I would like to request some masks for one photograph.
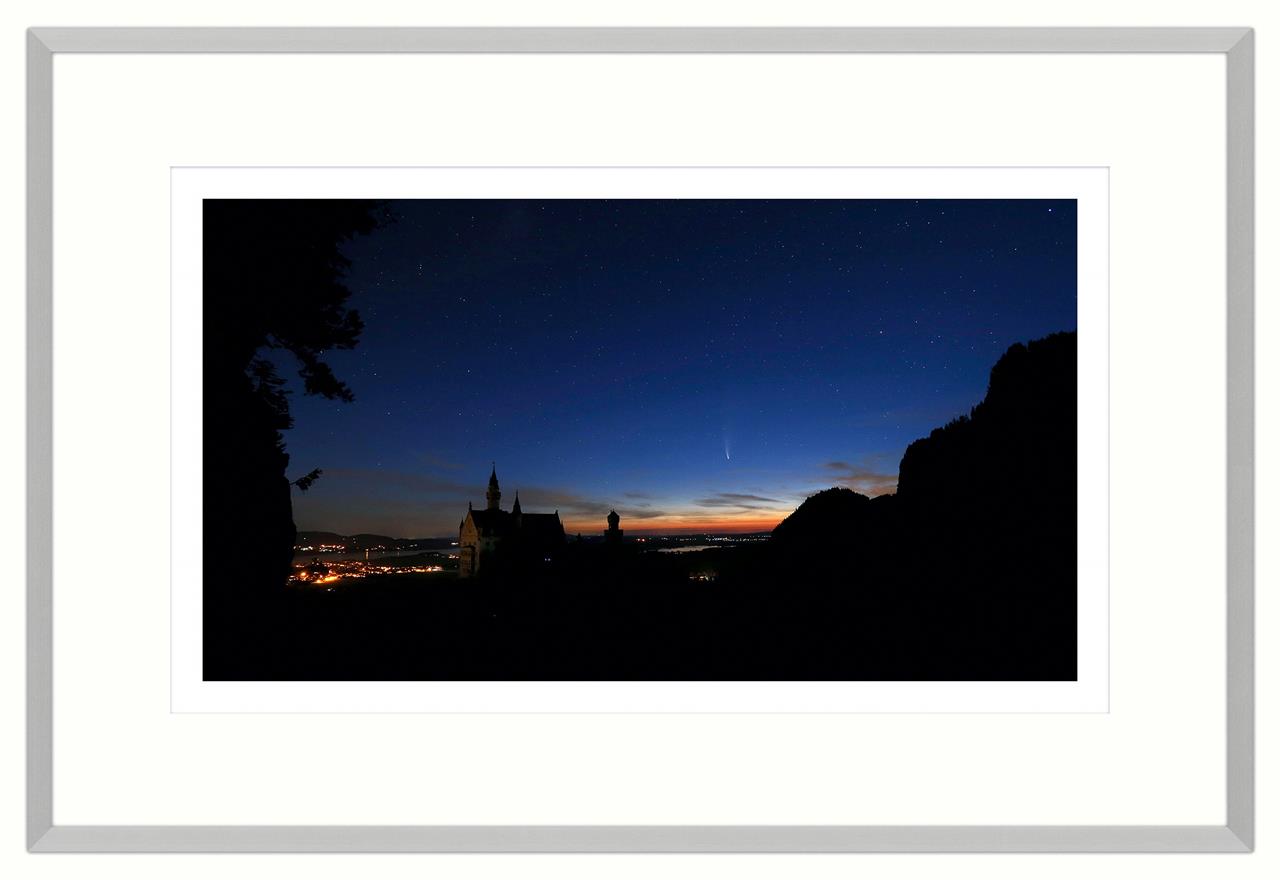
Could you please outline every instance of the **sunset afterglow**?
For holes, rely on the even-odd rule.
[[[290,399],[296,427],[285,433],[291,479],[318,467],[325,472],[308,492],[294,491],[294,517],[300,529],[410,537],[456,535],[469,502],[481,505],[491,464],[496,462],[507,507],[518,490],[526,511],[559,513],[568,533],[599,534],[608,510],[617,510],[627,534],[767,531],[817,490],[840,485],[871,496],[895,491],[900,458],[907,444],[966,412],[984,396],[990,366],[1010,344],[1075,326],[1076,210],[1071,200],[927,201],[458,201],[392,202],[396,222],[348,244],[350,301],[366,325],[357,347],[324,355],[356,396],[350,404],[295,393]]]

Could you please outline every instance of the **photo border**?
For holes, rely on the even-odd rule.
[[[698,714],[1101,713],[1110,712],[1109,551],[1110,477],[1107,458],[1110,405],[1108,384],[1110,167],[1098,166],[174,166],[170,168],[170,258],[185,269],[171,273],[171,371],[177,385],[172,389],[170,526],[172,551],[184,562],[171,566],[170,712],[178,714],[239,712],[262,713]],[[395,190],[397,199],[536,198],[674,198],[773,198],[1015,200],[1025,198],[1073,200],[1079,221],[1076,250],[1076,334],[1096,340],[1079,358],[1097,368],[1077,376],[1077,580],[1091,586],[1077,591],[1076,675],[1074,681],[960,680],[916,681],[805,681],[708,681],[206,681],[203,676],[201,493],[201,203],[208,199],[370,198]],[[746,193],[706,192],[709,182],[732,176]],[[775,192],[779,179],[791,178],[785,196]],[[771,183],[774,195],[749,189]],[[743,684],[763,689],[744,697]],[[1088,571],[1083,558],[1092,557],[1097,568]],[[626,177],[647,176],[643,187]],[[692,171],[697,183],[681,183]]]
[[[1248,28],[36,28],[27,32],[27,846],[31,852],[1252,852],[1254,843],[1254,31]],[[55,53],[1206,53],[1226,56],[1226,280],[1227,284],[1226,725],[1227,816],[1225,825],[1159,826],[58,826],[53,825],[52,476],[53,57]]]

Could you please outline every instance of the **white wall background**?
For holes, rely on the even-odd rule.
[[[232,871],[245,878],[300,874],[313,878],[346,877],[354,871],[388,877],[417,877],[428,871],[439,877],[647,877],[658,871],[682,877],[847,876],[856,871],[892,878],[941,875],[1074,877],[1083,870],[1104,877],[1127,877],[1136,872],[1174,878],[1275,876],[1280,870],[1280,763],[1264,748],[1258,757],[1259,852],[1249,856],[812,856],[801,857],[411,856],[27,856],[23,850],[23,656],[22,579],[15,559],[23,546],[22,380],[23,192],[24,27],[35,25],[870,25],[1249,25],[1259,28],[1258,151],[1262,158],[1280,148],[1280,64],[1275,62],[1272,35],[1280,33],[1280,16],[1260,0],[1150,4],[1135,0],[1082,0],[1071,5],[1004,2],[911,2],[858,5],[838,2],[657,0],[609,5],[567,0],[492,0],[482,6],[365,0],[357,6],[347,2],[278,3],[267,0],[233,0],[185,7],[157,2],[74,2],[19,0],[4,5],[1,15],[0,140],[4,163],[0,181],[0,289],[7,320],[0,323],[0,373],[12,417],[0,421],[0,529],[11,549],[0,621],[0,686],[5,694],[0,743],[0,873],[21,877],[222,877]],[[1276,471],[1265,451],[1280,447],[1280,356],[1259,346],[1258,443],[1258,520],[1259,742],[1280,740],[1280,693],[1271,674],[1280,669],[1280,646],[1264,637],[1280,624],[1274,595],[1280,555],[1268,551],[1266,537],[1280,531]],[[1258,334],[1262,341],[1280,339],[1280,317],[1273,296],[1280,261],[1264,245],[1280,239],[1280,183],[1264,159],[1259,170]]]

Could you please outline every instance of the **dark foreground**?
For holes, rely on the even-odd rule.
[[[612,559],[593,558],[591,569],[504,581],[464,580],[451,573],[372,577],[326,588],[297,587],[240,614],[225,612],[206,627],[205,679],[302,680],[1066,680],[1075,679],[1075,583],[989,584],[981,588],[957,590],[954,584],[908,585],[884,572],[872,583],[860,571],[856,590],[836,572],[807,572],[799,582],[777,568],[769,547],[742,547],[669,557],[621,552]],[[714,570],[715,581],[689,579]]]

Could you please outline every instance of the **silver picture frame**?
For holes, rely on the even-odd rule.
[[[27,845],[31,852],[1167,852],[1249,852],[1254,841],[1254,32],[1241,28],[74,28],[34,28],[27,34],[27,459]],[[60,53],[1211,53],[1226,57],[1227,498],[1226,821],[1224,825],[1148,826],[80,826],[53,823],[52,389],[53,291],[53,60]]]

